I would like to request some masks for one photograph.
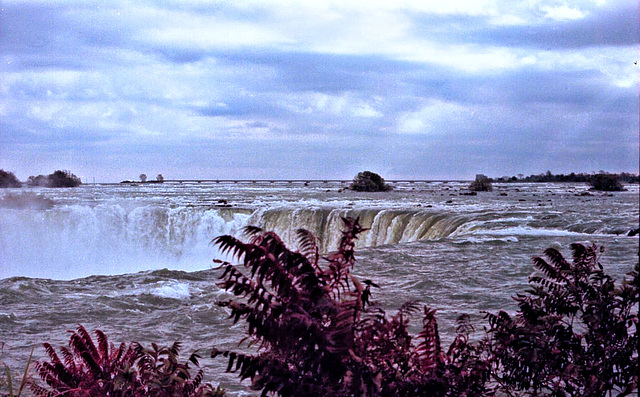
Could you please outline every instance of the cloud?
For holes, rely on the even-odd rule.
[[[24,158],[38,157],[40,166],[52,166],[61,157],[76,174],[98,174],[113,161],[132,172],[147,163],[169,165],[164,176],[205,177],[205,171],[252,178],[273,173],[280,177],[351,177],[362,166],[383,169],[399,178],[420,177],[458,178],[476,174],[480,166],[498,173],[525,173],[576,165],[572,171],[591,171],[585,167],[633,170],[638,168],[637,64],[638,4],[628,1],[601,3],[586,0],[568,3],[543,0],[533,2],[504,0],[428,2],[410,0],[394,2],[327,1],[299,3],[280,0],[269,2],[131,1],[117,0],[107,3],[76,1],[48,2],[8,0],[0,13],[0,165],[21,175],[52,172],[48,169],[32,171]],[[602,149],[612,138],[619,144]]]

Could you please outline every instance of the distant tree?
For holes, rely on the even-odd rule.
[[[605,173],[600,173],[591,176],[589,182],[593,190],[604,191],[622,191],[625,189],[620,182],[618,175]]]
[[[12,172],[7,172],[2,169],[0,169],[0,188],[6,188],[21,187],[21,184]]]
[[[472,191],[492,191],[493,189],[491,181],[491,179],[481,174],[477,174],[476,177],[475,181],[474,181],[470,184],[469,189]]]
[[[53,173],[46,176],[42,175],[34,176],[30,176],[27,181],[28,186],[41,187],[77,187],[82,183],[80,178],[68,171],[57,170]]]
[[[161,183],[164,182],[164,178],[162,174],[158,174],[156,178],[157,181]]]
[[[146,182],[147,178],[147,175],[143,173],[141,174],[140,174],[139,178],[141,182]]]
[[[619,179],[621,182],[632,183],[640,183],[640,176],[636,174],[626,173],[627,172],[623,172],[619,174]]]
[[[58,170],[48,176],[49,183],[49,187],[75,187],[79,186],[83,182],[76,176],[68,171]]]
[[[43,175],[40,175],[36,176],[29,176],[27,180],[27,184],[28,186],[39,187],[48,187],[49,182],[47,177]]]
[[[385,180],[379,175],[375,173],[369,171],[365,171],[357,174],[349,188],[352,190],[357,191],[374,192],[389,191],[393,189],[393,187],[385,183]]]

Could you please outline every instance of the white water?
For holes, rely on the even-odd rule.
[[[170,344],[177,339],[184,343],[184,356],[200,348],[203,354],[212,346],[235,348],[244,335],[240,326],[232,326],[226,311],[214,304],[226,294],[215,285],[220,272],[208,270],[220,255],[210,241],[221,233],[241,236],[241,228],[249,224],[278,232],[289,245],[294,245],[296,228],[310,229],[322,242],[323,250],[332,250],[340,236],[341,216],[357,216],[365,227],[371,228],[357,242],[355,274],[382,287],[373,291],[373,298],[390,313],[410,299],[437,309],[439,326],[444,341],[451,340],[459,313],[470,313],[481,327],[482,311],[514,310],[513,296],[524,291],[533,268],[530,259],[552,245],[567,254],[570,242],[594,242],[606,248],[601,263],[619,282],[638,260],[638,237],[626,237],[627,231],[638,227],[639,205],[638,186],[630,186],[627,192],[581,196],[588,186],[565,184],[496,184],[494,192],[462,197],[466,183],[420,183],[400,185],[393,192],[369,194],[341,191],[341,185],[282,186],[262,185],[176,185],[168,184],[151,186],[85,186],[75,189],[6,189],[0,191],[0,343],[0,360],[20,372],[34,346],[36,359],[46,356],[40,344],[46,340],[57,346],[66,344],[69,330],[80,324],[107,332],[111,341]],[[219,381],[235,395],[244,393],[234,374],[225,374],[226,362],[202,358],[207,380]]]
[[[242,238],[241,229],[248,224],[277,232],[288,245],[295,246],[297,228],[308,229],[318,237],[322,252],[335,250],[341,234],[342,216],[358,217],[362,225],[369,230],[363,233],[357,243],[357,248],[446,239],[479,243],[491,241],[518,242],[521,236],[592,236],[622,234],[637,226],[638,204],[637,188],[612,196],[576,197],[576,193],[584,191],[584,186],[534,184],[524,185],[505,185],[498,191],[477,196],[460,196],[465,185],[452,183],[445,185],[399,186],[394,193],[367,194],[327,189],[323,187],[257,186],[242,187],[221,185],[136,187],[132,186],[88,186],[75,189],[5,189],[0,199],[0,279],[15,276],[68,279],[100,274],[120,274],[165,268],[190,271],[208,269],[221,254],[210,243],[213,238],[227,233]]]

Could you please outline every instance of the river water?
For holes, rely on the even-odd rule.
[[[362,225],[370,229],[359,238],[355,273],[380,285],[372,297],[390,311],[412,298],[436,309],[444,343],[451,339],[458,314],[469,313],[482,329],[482,311],[516,310],[511,296],[523,291],[533,270],[531,259],[548,247],[559,247],[568,257],[570,242],[594,243],[606,247],[601,261],[606,270],[620,281],[638,260],[639,239],[625,234],[639,225],[639,185],[628,185],[627,191],[608,194],[588,191],[587,184],[520,183],[494,184],[494,191],[465,196],[467,182],[398,182],[393,192],[361,193],[345,190],[342,182],[312,182],[305,184],[296,182],[180,183],[133,185],[86,185],[72,189],[25,188],[0,190],[0,360],[15,370],[22,369],[33,346],[37,357],[43,357],[42,341],[60,345],[67,343],[69,330],[80,324],[105,331],[113,343],[135,340],[144,344],[182,341],[184,358],[198,348],[205,357],[212,346],[231,347],[243,336],[242,325],[232,326],[225,311],[215,303],[229,296],[215,285],[219,274],[211,259],[227,259],[209,242],[218,235],[229,234],[242,238],[242,227],[253,224],[276,232],[295,249],[295,229],[307,228],[319,238],[324,252],[335,249],[341,231],[341,216],[359,217]],[[244,393],[233,375],[224,374],[224,361],[203,360],[207,379],[220,382],[234,394]]]

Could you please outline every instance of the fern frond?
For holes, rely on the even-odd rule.
[[[417,350],[421,364],[426,369],[431,371],[442,365],[444,361],[440,340],[437,321],[435,316],[436,310],[424,306],[423,313],[423,329],[417,336],[422,340],[417,347]]]
[[[319,257],[319,250],[316,237],[309,231],[305,229],[298,229],[296,232],[298,239],[298,243],[299,249],[301,254],[305,256],[313,266],[317,269],[318,265]]]
[[[95,374],[101,374],[102,369],[97,358],[97,351],[90,336],[82,326],[78,327],[78,332],[73,332],[68,343],[72,348],[75,355],[82,359],[82,363],[88,368],[88,370]]]
[[[224,236],[219,236],[213,239],[212,243],[219,246],[222,254],[231,254],[232,257],[239,259],[246,253],[247,246],[239,240],[232,236],[226,235],[222,235]]]
[[[566,279],[561,270],[561,266],[557,265],[553,260],[549,263],[540,257],[533,257],[533,263],[536,268],[547,277],[555,281],[563,281]]]
[[[547,256],[558,272],[566,272],[570,270],[571,266],[569,262],[565,259],[561,252],[554,248],[548,248],[544,250],[545,257]]]
[[[94,332],[97,338],[98,342],[98,347],[97,345],[98,352],[98,356],[100,359],[100,366],[104,368],[108,365],[109,361],[109,345],[107,336],[103,332],[99,330],[95,330]]]
[[[243,234],[248,237],[251,237],[262,234],[265,231],[261,228],[256,226],[250,225],[243,227]]]

